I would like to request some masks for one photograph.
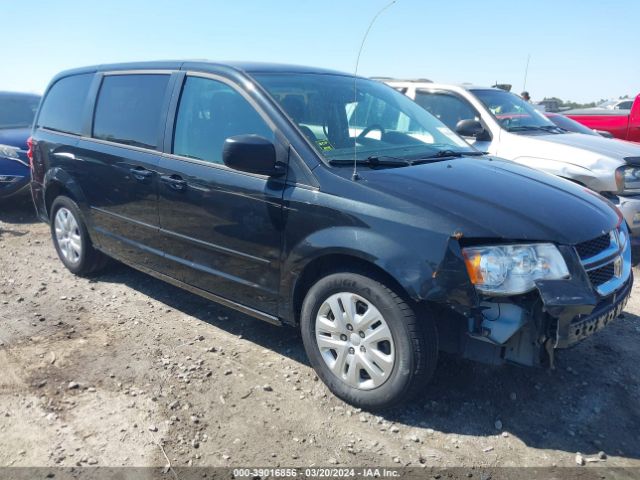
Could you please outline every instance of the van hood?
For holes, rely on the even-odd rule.
[[[616,208],[601,196],[569,181],[504,160],[490,157],[467,157],[408,167],[361,171],[362,184],[383,194],[382,201],[391,215],[410,214],[415,218],[414,224],[450,235],[458,231],[466,238],[476,238],[521,241],[543,241],[571,245],[592,239],[615,228],[620,218]]]

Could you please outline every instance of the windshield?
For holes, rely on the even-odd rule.
[[[8,95],[4,94],[0,96],[0,129],[13,128],[30,127],[33,121],[39,102],[39,97],[27,95]]]
[[[535,130],[539,128],[555,127],[556,126],[531,104],[525,101],[520,97],[512,93],[497,89],[472,90],[477,98],[491,111],[502,127],[509,131],[517,132],[515,131]]]
[[[442,123],[404,95],[385,85],[376,81],[358,78],[354,93],[354,77],[337,75],[288,73],[284,74],[259,74],[254,77],[280,105],[305,136],[327,160],[355,159],[363,160],[375,157],[392,157],[398,159],[408,159],[434,155],[439,152],[478,153],[472,147]]]

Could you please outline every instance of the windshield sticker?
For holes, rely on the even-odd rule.
[[[322,151],[330,151],[334,149],[334,147],[330,144],[328,140],[324,139],[319,139],[315,141],[317,145]]]

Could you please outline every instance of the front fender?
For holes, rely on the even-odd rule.
[[[291,248],[283,263],[282,270],[281,297],[290,300],[283,310],[289,315],[293,314],[293,296],[297,282],[304,270],[311,262],[334,255],[344,255],[358,259],[374,265],[389,275],[401,286],[408,296],[417,301],[425,300],[458,304],[469,306],[476,304],[475,290],[469,282],[458,242],[455,238],[438,234],[431,234],[427,237],[415,238],[403,236],[401,232],[391,237],[366,228],[356,228],[350,226],[329,228],[314,232]]]

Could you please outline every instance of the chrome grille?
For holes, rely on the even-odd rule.
[[[626,229],[622,230],[615,230],[591,240],[577,244],[575,248],[592,286],[601,297],[608,296],[620,288],[628,278],[631,272],[631,262],[630,243]]]
[[[590,258],[600,253],[605,250],[609,247],[611,242],[611,238],[610,233],[607,233],[591,240],[580,243],[575,246],[577,252],[579,256],[582,260]]]

